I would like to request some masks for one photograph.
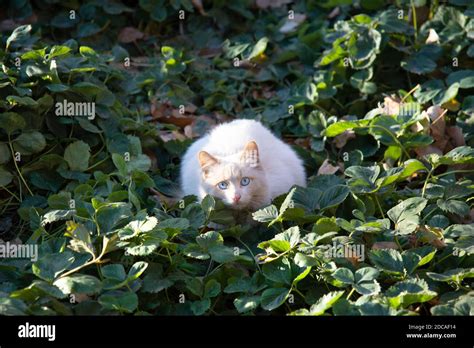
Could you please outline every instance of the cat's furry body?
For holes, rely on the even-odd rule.
[[[270,203],[272,199],[281,194],[289,191],[293,185],[306,186],[306,177],[302,161],[290,147],[274,135],[260,123],[256,121],[242,119],[217,126],[211,132],[195,142],[187,151],[183,158],[181,166],[181,188],[184,195],[197,195],[200,201],[208,194],[221,198],[227,204],[236,209],[257,209]]]

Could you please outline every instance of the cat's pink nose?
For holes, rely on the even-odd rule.
[[[239,194],[235,194],[233,198],[233,200],[235,203],[239,202],[239,201],[241,197],[241,195]]]

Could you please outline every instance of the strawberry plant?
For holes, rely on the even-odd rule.
[[[473,50],[474,7],[467,1],[310,1],[169,1],[139,1],[138,7],[127,0],[68,2],[43,0],[9,2],[0,18],[0,303],[0,313],[6,315],[417,315],[472,315],[474,311],[472,284],[474,276],[474,147]],[[219,199],[209,196],[200,202],[193,196],[179,197],[179,163],[188,145],[218,124],[236,118],[258,119],[297,151],[309,173],[307,187],[296,187],[251,214],[245,223]]]

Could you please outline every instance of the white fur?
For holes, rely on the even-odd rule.
[[[207,193],[204,187],[202,171],[198,159],[199,151],[205,151],[219,160],[230,162],[239,162],[242,151],[247,143],[253,140],[257,143],[260,163],[268,190],[267,205],[278,195],[288,192],[293,185],[306,186],[306,177],[302,161],[290,147],[274,135],[258,121],[241,119],[217,126],[209,133],[192,144],[183,157],[181,165],[181,188],[184,195],[196,195],[201,201]]]

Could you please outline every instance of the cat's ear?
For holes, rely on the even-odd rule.
[[[243,152],[241,156],[241,162],[251,167],[256,167],[260,164],[258,147],[255,141],[249,141],[245,146]]]
[[[202,169],[205,169],[219,162],[218,161],[218,160],[207,152],[205,151],[200,151],[198,155],[199,162]]]

